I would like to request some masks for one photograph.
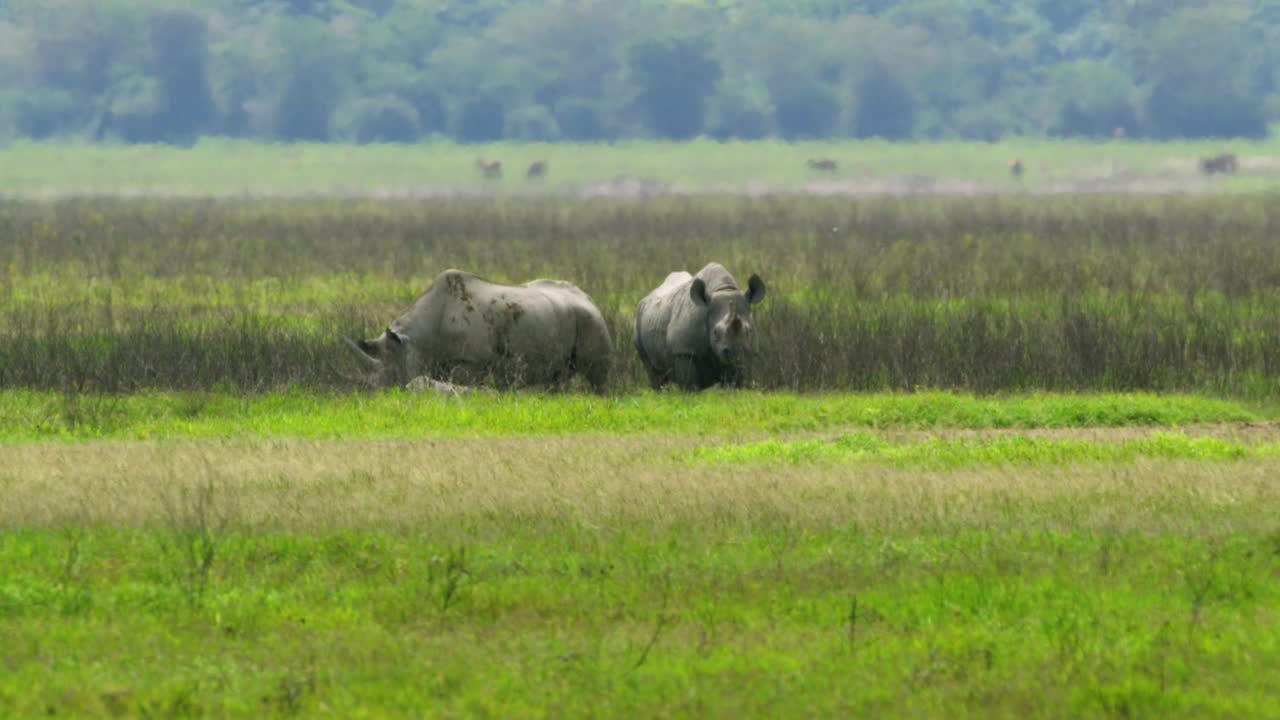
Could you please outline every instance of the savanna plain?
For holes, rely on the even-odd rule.
[[[1280,657],[1280,205],[1273,194],[832,197],[696,193],[643,198],[500,195],[450,198],[9,198],[0,215],[0,715],[640,717],[804,716],[1275,717]],[[440,395],[364,387],[340,337],[373,336],[448,266],[507,282],[550,276],[578,283],[600,305],[615,342],[609,392],[595,396],[582,387]],[[711,259],[769,284],[756,313],[760,350],[747,389],[652,392],[629,344],[634,303],[674,269],[695,270]]]

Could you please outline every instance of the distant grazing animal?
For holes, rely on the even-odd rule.
[[[671,380],[684,390],[700,390],[718,383],[736,387],[742,385],[755,349],[754,322],[750,306],[762,301],[766,291],[765,283],[756,274],[750,277],[747,292],[740,290],[735,280],[722,265],[712,262],[694,276],[682,271],[670,273],[662,284],[639,302],[635,313],[634,343],[654,390]]]
[[[1206,174],[1222,173],[1227,174],[1236,172],[1238,168],[1238,161],[1236,155],[1232,153],[1223,153],[1213,157],[1200,158],[1200,170]]]
[[[529,164],[526,175],[526,179],[531,181],[541,179],[546,176],[548,168],[546,161],[539,160]]]
[[[354,342],[346,338],[373,385],[403,385],[421,374],[463,384],[479,384],[491,379],[502,385],[560,385],[579,372],[597,393],[606,390],[612,344],[607,326],[598,308],[582,290],[567,282],[539,279],[520,285],[502,285],[458,269],[445,270],[378,338]]]
[[[1010,174],[1014,179],[1019,180],[1022,178],[1025,168],[1023,161],[1019,158],[1014,158],[1008,162],[1007,166]]]
[[[1122,126],[1117,126],[1112,130],[1112,135],[1113,139],[1120,140],[1126,138],[1126,129]]]
[[[810,169],[821,172],[834,173],[838,170],[838,166],[835,160],[828,158],[821,158],[817,159],[809,159],[806,164]]]
[[[482,173],[485,179],[500,179],[502,175],[502,162],[496,160],[488,161],[478,158],[476,161],[476,166]]]

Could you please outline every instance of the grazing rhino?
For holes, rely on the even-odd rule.
[[[441,273],[431,286],[375,340],[347,341],[376,385],[402,385],[420,374],[473,385],[491,378],[503,385],[557,385],[566,382],[575,371],[581,374],[597,393],[606,389],[612,343],[602,314],[585,293],[568,282],[540,279],[516,286],[499,284],[452,268]]]
[[[718,383],[734,386],[742,385],[749,360],[754,351],[754,332],[751,306],[764,298],[766,287],[758,275],[751,275],[745,294],[722,265],[712,262],[694,276],[682,271],[670,273],[662,284],[640,301],[636,309],[634,343],[654,390],[671,380],[685,390],[699,390]]]

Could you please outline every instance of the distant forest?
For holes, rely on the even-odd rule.
[[[0,141],[17,138],[186,143],[206,134],[280,141],[408,142],[438,138],[464,142],[777,137],[785,138],[994,139],[1004,136],[1110,136],[1120,127],[1128,137],[1258,137],[1280,118],[1280,0],[0,0]]]

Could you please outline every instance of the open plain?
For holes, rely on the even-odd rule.
[[[1280,142],[1270,139],[1160,141],[1017,138],[996,143],[851,141],[622,141],[606,143],[515,143],[459,144],[444,142],[401,144],[274,143],[209,137],[188,148],[162,144],[80,144],[16,141],[1,150],[0,196],[47,199],[80,196],[195,198],[211,197],[438,199],[501,196],[611,198],[717,194],[749,195],[848,195],[1125,194],[1207,194],[1268,191],[1280,188]],[[1228,150],[1240,158],[1234,173],[1205,175],[1199,161]],[[503,163],[505,174],[487,175],[475,165],[480,157]],[[1012,178],[1008,162],[1020,158],[1026,171]],[[543,172],[531,182],[525,170],[541,161]],[[831,162],[830,169],[817,170],[806,162],[820,158]]]
[[[212,197],[244,190],[199,168],[172,196],[106,197],[82,190],[119,184],[113,173],[45,179],[38,163],[22,181],[7,162],[0,232],[0,716],[722,716],[1259,717],[1273,713],[1280,666],[1280,253],[1277,199],[1241,176],[1181,195],[1003,192],[961,197],[689,192],[625,198],[523,191],[382,198],[325,191],[314,197]],[[447,266],[514,283],[543,276],[573,281],[599,304],[614,341],[609,391],[598,397],[583,387],[446,395],[364,387],[340,338],[373,336]],[[761,347],[747,389],[650,392],[629,336],[636,301],[674,269],[695,270],[711,259],[770,285],[755,313]],[[134,175],[171,183],[171,150],[156,149]],[[782,145],[758,148],[760,167],[776,167]],[[875,159],[902,150],[844,145]],[[795,148],[795,173],[820,149]],[[347,149],[367,161],[383,149]]]

